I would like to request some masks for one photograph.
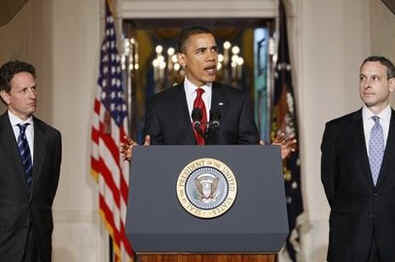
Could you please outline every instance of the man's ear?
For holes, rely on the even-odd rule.
[[[9,105],[10,101],[10,95],[5,90],[1,90],[0,92],[0,96],[4,102],[8,105]]]
[[[183,67],[181,68],[185,68],[186,63],[186,59],[185,54],[184,54],[180,52],[178,54],[177,52],[177,57],[178,63]]]
[[[393,78],[389,79],[389,88],[390,92],[394,92],[395,90],[395,77],[391,77]]]

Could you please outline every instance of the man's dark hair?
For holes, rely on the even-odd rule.
[[[25,62],[15,60],[8,62],[1,66],[0,71],[0,91],[4,90],[8,93],[11,89],[11,87],[10,83],[15,74],[22,72],[27,72],[33,75],[34,78],[36,78],[36,74],[34,66]]]
[[[199,26],[195,26],[191,27],[183,28],[179,35],[179,36],[177,44],[177,50],[178,52],[183,53],[185,50],[185,45],[190,36],[198,34],[210,34],[214,36],[214,34],[207,28]]]
[[[395,67],[393,63],[388,59],[382,56],[372,56],[368,57],[362,62],[361,67],[366,63],[369,62],[378,62],[380,63],[387,68],[387,78],[390,79],[395,77]]]

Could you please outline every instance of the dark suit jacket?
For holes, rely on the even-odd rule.
[[[34,132],[34,150],[31,192],[29,195],[24,176],[24,170],[20,158],[15,137],[9,119],[7,112],[0,116],[0,234],[0,261],[18,262],[22,260],[27,236],[30,222],[31,223],[34,236],[37,242],[41,261],[46,262],[51,261],[51,239],[53,228],[52,205],[58,184],[61,158],[61,137],[60,133],[37,118],[33,118]]]
[[[193,129],[188,109],[184,87],[182,84],[168,89],[154,96],[148,104],[147,108],[144,133],[151,135],[151,144],[156,145],[191,145],[196,144],[193,132]],[[212,92],[211,111],[220,112],[221,118],[219,128],[209,138],[207,144],[258,144],[259,138],[249,101],[248,93],[226,86],[214,82],[212,88]]]
[[[329,221],[330,229],[328,257],[328,262],[362,262],[367,261],[372,241],[374,236],[382,261],[395,261],[395,255],[395,135],[395,114],[392,109],[390,125],[382,166],[376,186],[374,186],[370,170],[363,129],[362,110],[353,113],[331,121],[326,124],[322,143],[321,176],[327,198],[331,208],[331,212]]]

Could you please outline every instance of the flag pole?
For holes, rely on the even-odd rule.
[[[113,257],[114,259],[113,245],[112,238],[110,234],[108,238],[109,240],[109,262],[114,262]]]

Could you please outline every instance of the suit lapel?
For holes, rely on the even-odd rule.
[[[188,105],[187,103],[186,96],[183,83],[180,85],[172,88],[177,88],[177,92],[175,97],[175,101],[171,101],[177,105],[177,108],[175,118],[178,121],[180,121],[178,125],[175,126],[185,127],[186,129],[183,144],[191,145],[196,144],[195,138],[194,136],[193,129],[189,113]]]
[[[223,119],[225,110],[223,110],[226,104],[225,98],[226,100],[226,98],[220,84],[214,82],[212,86],[212,94],[210,112],[210,121],[212,116],[211,113],[215,112],[219,118],[219,120],[221,124],[221,119]],[[219,131],[220,127],[215,130],[216,131],[211,131],[208,136],[207,140],[207,144],[220,144],[221,139],[219,133]]]
[[[33,179],[32,184],[32,189],[33,191],[35,185],[36,185],[41,173],[42,164],[44,159],[45,159],[46,153],[45,147],[46,145],[46,141],[45,130],[42,124],[35,118],[33,118],[34,128],[34,145],[33,168],[32,175]]]
[[[222,91],[221,85],[217,83],[214,82],[213,84],[212,91],[211,108],[210,106],[212,112],[219,111],[222,113],[223,111],[223,109],[222,109],[225,105],[225,97]]]
[[[3,115],[0,116],[0,148],[6,149],[7,151],[6,157],[9,159],[3,162],[12,167],[15,171],[14,173],[22,186],[24,187],[26,193],[28,192],[27,187],[25,181],[25,176],[23,167],[21,159],[18,150],[17,144],[13,130],[8,116],[7,110]]]
[[[391,167],[394,160],[393,153],[395,150],[395,115],[394,110],[391,109],[391,117],[387,140],[381,168],[380,171],[377,183],[378,188],[382,186],[383,182],[391,172],[392,171]]]
[[[371,187],[373,186],[373,182],[370,169],[369,161],[365,139],[363,124],[362,113],[362,109],[358,111],[357,111],[355,115],[354,116],[354,129],[352,133],[356,134],[354,144],[356,148],[355,149],[355,154],[359,156],[355,159],[361,163],[357,166],[361,166],[361,171],[366,179],[368,185]]]

